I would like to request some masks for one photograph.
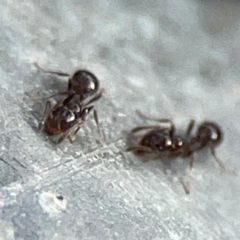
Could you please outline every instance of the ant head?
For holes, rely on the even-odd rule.
[[[199,126],[197,134],[197,140],[200,142],[206,143],[210,142],[214,144],[217,144],[221,142],[222,138],[222,133],[219,126],[217,124],[210,122],[205,122]]]
[[[93,94],[97,92],[99,88],[99,82],[95,75],[88,71],[84,70],[79,70],[75,72],[72,77],[70,77],[68,86],[68,90],[71,90],[75,92],[75,93],[79,95],[81,100],[87,97],[88,96]]]

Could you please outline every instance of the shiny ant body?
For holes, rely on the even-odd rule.
[[[80,101],[82,101],[88,97],[91,96],[95,95],[97,99],[95,101],[101,98],[103,91],[102,89],[99,93],[99,85],[100,87],[99,81],[95,75],[89,71],[85,70],[79,70],[75,71],[71,76],[70,74],[57,71],[50,71],[42,69],[35,61],[34,65],[39,69],[45,73],[53,74],[64,77],[68,77],[68,90],[63,92],[60,92],[49,97],[47,98],[55,97],[53,96],[60,95],[66,95],[71,94],[73,93],[79,97]]]
[[[222,132],[220,128],[217,124],[213,122],[205,121],[200,124],[197,129],[196,135],[192,135],[192,131],[195,123],[194,120],[191,120],[188,126],[185,136],[179,136],[176,134],[174,125],[171,120],[165,119],[152,119],[143,115],[139,111],[138,113],[144,118],[160,122],[162,124],[160,125],[142,126],[134,128],[131,132],[131,137],[139,142],[134,146],[128,148],[127,151],[134,151],[140,154],[150,153],[151,154],[149,158],[145,159],[145,162],[158,158],[163,158],[190,157],[190,170],[193,166],[194,157],[194,153],[204,148],[209,147],[213,156],[218,163],[224,170],[235,174],[234,170],[226,168],[220,159],[216,157],[215,151],[215,147],[219,145],[223,141]],[[185,193],[189,193],[189,187],[184,184]],[[140,135],[136,135],[137,132],[146,131],[148,131],[144,134]],[[164,124],[168,124],[168,126],[161,126]]]
[[[58,143],[62,142],[67,136],[72,143],[75,139],[77,133],[86,119],[87,115],[92,111],[93,111],[95,121],[97,125],[99,134],[101,136],[99,125],[98,116],[97,112],[92,104],[101,98],[103,94],[104,90],[102,88],[99,92],[99,82],[95,75],[90,72],[86,70],[78,70],[71,76],[66,73],[50,71],[47,71],[39,67],[37,63],[35,63],[35,66],[45,73],[55,74],[61,76],[69,77],[68,84],[68,90],[64,92],[60,92],[56,94],[49,97],[48,98],[58,95],[67,95],[66,97],[60,100],[53,106],[49,100],[47,102],[45,106],[45,111],[43,120],[39,123],[39,129],[41,130],[45,129],[45,130],[49,135],[53,135],[62,134],[58,141]],[[89,101],[85,100],[92,95],[92,97]]]
[[[58,101],[52,108],[50,100],[48,100],[45,107],[45,111],[43,120],[39,123],[39,129],[41,130],[45,129],[45,130],[49,135],[53,135],[62,134],[62,136],[58,139],[58,143],[62,142],[67,136],[72,143],[75,140],[77,132],[79,131],[87,116],[93,109],[94,113],[94,118],[98,128],[99,133],[100,135],[100,131],[97,113],[93,105],[91,105],[94,99],[92,99],[85,104],[81,103],[80,99],[75,99],[75,94],[70,94],[62,100]]]

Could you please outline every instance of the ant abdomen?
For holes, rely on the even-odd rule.
[[[69,80],[68,89],[68,90],[72,90],[77,94],[83,99],[90,95],[92,95],[98,91],[99,89],[99,82],[96,76],[90,72],[86,70],[79,70],[75,72]]]

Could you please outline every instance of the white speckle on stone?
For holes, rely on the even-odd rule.
[[[142,16],[144,15],[140,16],[137,19],[138,24],[141,30],[145,37],[149,39],[154,38],[157,32],[157,27],[155,23],[152,19],[152,18],[148,16]]]
[[[130,84],[134,86],[135,87],[142,88],[145,86],[145,82],[144,79],[141,78],[137,76],[128,76],[127,78]]]
[[[40,195],[39,199],[39,203],[44,211],[45,212],[49,213],[49,215],[53,215],[58,213],[61,212],[65,211],[67,206],[67,200],[63,199],[64,200],[60,200],[57,198],[58,194],[56,194],[49,192],[44,192]]]
[[[0,219],[0,240],[15,240],[14,233],[14,229],[12,225],[12,223],[4,221],[1,221]]]

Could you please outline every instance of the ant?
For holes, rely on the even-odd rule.
[[[137,145],[128,148],[127,151],[134,151],[140,154],[151,153],[150,158],[144,160],[144,162],[152,160],[158,158],[163,158],[190,157],[190,170],[192,169],[194,160],[194,153],[204,148],[209,147],[213,156],[218,163],[222,169],[231,173],[236,174],[234,170],[226,168],[220,159],[216,156],[215,149],[218,145],[222,142],[223,136],[222,132],[220,128],[216,123],[208,121],[204,121],[198,126],[196,134],[191,136],[192,130],[195,124],[195,120],[191,120],[188,126],[185,136],[183,137],[176,135],[175,131],[175,127],[172,121],[168,119],[153,119],[143,115],[143,114],[138,111],[138,114],[147,119],[157,121],[163,124],[168,124],[168,126],[153,125],[149,126],[142,126],[134,128],[131,132],[131,137],[136,140],[139,140]],[[189,194],[190,193],[189,186],[183,184],[186,193]],[[136,135],[136,133],[144,130],[148,130],[145,134],[141,135]]]
[[[72,143],[75,139],[76,135],[85,120],[87,115],[93,110],[94,114],[94,118],[98,128],[99,135],[101,136],[99,125],[98,116],[97,112],[91,104],[99,100],[103,95],[104,89],[99,90],[99,82],[96,76],[90,72],[86,70],[78,70],[71,76],[67,73],[51,71],[47,71],[43,69],[36,63],[33,64],[42,71],[46,73],[55,74],[59,76],[69,77],[68,82],[68,90],[64,92],[60,92],[47,98],[48,99],[58,95],[67,95],[65,98],[58,101],[55,106],[51,107],[51,102],[48,100],[45,106],[45,111],[43,120],[40,122],[39,127],[40,131],[45,129],[48,134],[53,135],[63,133],[63,135],[59,138],[58,143],[62,142],[67,136]],[[85,103],[84,102],[89,96],[94,96]]]
[[[63,92],[60,92],[56,94],[49,97],[47,98],[55,97],[53,96],[60,95],[64,95],[74,93],[78,96],[81,101],[82,101],[88,97],[96,94],[95,98],[95,102],[96,101],[102,97],[102,94],[103,90],[99,91],[98,93],[99,87],[99,81],[95,75],[89,71],[85,70],[79,70],[75,71],[71,76],[70,74],[57,71],[50,71],[42,69],[35,61],[34,65],[43,72],[46,73],[53,74],[64,77],[68,77],[68,90]]]
[[[45,111],[43,120],[39,124],[39,129],[41,132],[44,128],[49,135],[53,135],[62,134],[62,136],[58,139],[57,143],[61,143],[67,136],[72,143],[75,140],[77,132],[79,131],[87,116],[94,109],[94,117],[96,124],[98,128],[99,135],[101,136],[99,125],[98,117],[93,105],[90,104],[97,99],[93,98],[86,103],[84,105],[79,99],[75,100],[75,94],[71,92],[66,98],[59,100],[52,108],[50,100],[48,100],[45,106]]]

